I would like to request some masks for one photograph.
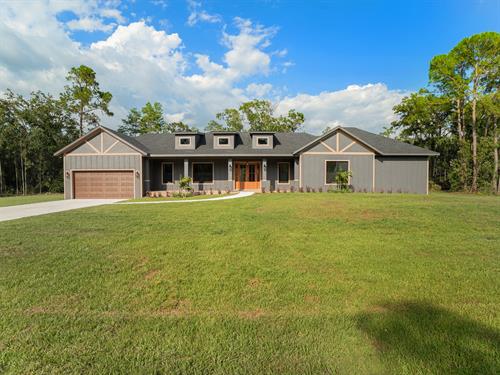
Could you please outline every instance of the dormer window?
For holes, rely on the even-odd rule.
[[[191,143],[191,138],[189,137],[183,137],[179,139],[179,143],[182,145],[190,145]]]
[[[273,143],[274,139],[274,134],[271,132],[252,132],[251,134],[250,132],[252,139],[252,147],[258,149],[273,149],[274,145]]]
[[[257,144],[263,146],[264,146],[268,145],[269,141],[268,137],[258,137],[257,140]]]
[[[229,138],[227,137],[219,137],[218,140],[218,144],[221,145],[229,145]]]
[[[213,135],[213,147],[216,149],[234,149],[235,143],[235,138],[236,132],[214,132]]]

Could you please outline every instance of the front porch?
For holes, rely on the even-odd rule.
[[[252,191],[289,190],[293,187],[298,189],[299,165],[299,160],[292,158],[245,158],[241,157],[235,158],[219,157],[207,158],[194,157],[190,158],[145,158],[143,168],[144,192],[165,191],[174,192],[179,190],[179,182],[182,177],[187,176],[191,178],[193,191],[200,191],[213,192]]]

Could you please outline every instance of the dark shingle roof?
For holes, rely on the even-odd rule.
[[[439,155],[439,153],[420,147],[396,140],[379,135],[354,127],[344,127],[343,129],[369,146],[384,155],[412,155],[419,156],[417,155],[428,156]]]
[[[292,155],[294,151],[305,144],[314,140],[316,136],[305,133],[274,133],[274,149],[256,149],[252,147],[251,135],[247,132],[235,133],[235,149],[214,149],[213,144],[213,133],[206,133],[200,137],[197,148],[193,150],[175,150],[175,135],[167,133],[161,134],[145,134],[134,138],[145,147],[151,155],[221,155],[219,154],[229,155]]]
[[[332,133],[340,129],[344,131],[368,146],[380,155],[407,156],[434,156],[439,154],[433,151],[379,135],[354,127],[337,127],[325,135],[319,137],[306,133],[282,133],[278,132],[272,133],[274,137],[274,149],[257,149],[252,147],[251,132],[232,132],[235,136],[235,149],[214,149],[213,144],[213,135],[222,132],[196,133],[200,135],[197,147],[193,150],[175,150],[175,134],[168,133],[156,134],[146,134],[135,137],[125,135],[108,128],[104,128],[145,153],[153,155],[256,155],[289,155],[298,154],[320,141],[326,138]]]

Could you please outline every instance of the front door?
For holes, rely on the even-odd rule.
[[[260,189],[261,185],[261,166],[260,162],[254,161],[250,161],[246,162],[235,162],[235,190],[255,190]]]

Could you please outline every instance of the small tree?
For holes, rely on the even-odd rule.
[[[348,191],[349,179],[351,176],[352,178],[352,172],[348,171],[341,171],[339,172],[338,172],[335,178],[335,180],[337,184],[338,189],[342,191]]]
[[[190,184],[191,184],[192,180],[190,177],[182,177],[179,182],[179,187],[181,191],[182,196],[185,197],[192,191],[192,188]]]

